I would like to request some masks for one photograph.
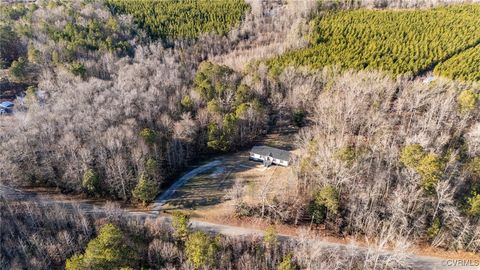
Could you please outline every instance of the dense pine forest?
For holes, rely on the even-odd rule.
[[[144,0],[110,0],[106,2],[114,12],[131,14],[138,25],[147,31],[152,38],[170,39],[183,38],[195,38],[202,34],[209,33],[226,34],[233,26],[238,26],[249,6],[242,0],[209,1],[207,0],[192,0],[174,1],[162,0],[158,1]]]
[[[446,61],[441,63],[435,67],[434,73],[440,76],[461,80],[468,81],[480,81],[480,69],[478,68],[480,64],[480,45],[476,46],[453,56]]]
[[[0,5],[0,102],[13,101],[13,111],[3,110],[0,119],[0,269],[410,269],[415,267],[406,261],[407,253],[420,247],[475,256],[480,252],[480,122],[480,4],[475,1],[399,0],[367,1],[143,0],[42,0],[31,3],[7,3]],[[274,183],[280,188],[247,198],[243,195],[260,186],[247,183],[249,179],[237,179],[224,199],[231,203],[230,218],[241,220],[254,220],[291,228],[304,228],[340,239],[360,239],[374,248],[368,252],[320,249],[302,235],[287,241],[270,228],[263,237],[215,236],[189,228],[189,215],[173,211],[173,224],[156,219],[135,216],[108,202],[107,208],[91,214],[75,204],[44,203],[2,198],[2,185],[25,189],[48,189],[75,198],[113,201],[142,210],[186,171],[209,160],[225,158],[248,149],[273,134],[281,137],[287,133],[294,152],[286,183]],[[383,249],[395,250],[397,256],[385,256]]]
[[[273,73],[279,73],[281,68],[288,65],[301,66],[309,66],[316,69],[331,65],[337,65],[343,68],[378,70],[386,71],[394,75],[404,74],[417,75],[425,71],[431,70],[435,65],[448,59],[454,55],[480,43],[480,20],[478,16],[480,9],[479,5],[457,5],[459,6],[442,7],[429,10],[387,11],[376,11],[363,9],[350,11],[336,11],[323,13],[310,22],[311,32],[309,38],[312,47],[288,53],[268,61],[269,66]],[[474,61],[467,61],[460,66],[456,66],[456,72],[461,73],[476,69],[477,65]],[[454,75],[445,71],[442,75]]]

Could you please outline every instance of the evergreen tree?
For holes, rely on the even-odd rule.
[[[187,95],[183,97],[181,101],[182,110],[185,112],[191,111],[193,108],[193,102],[189,95]]]
[[[27,64],[26,60],[22,57],[21,57],[17,60],[12,62],[12,63],[9,69],[9,73],[13,80],[17,82],[25,82],[27,79],[28,74],[27,69]]]
[[[329,211],[335,214],[339,213],[338,212],[339,206],[339,196],[337,191],[333,186],[329,185],[327,185],[321,189],[316,198],[316,203],[320,205],[324,205],[327,209]]]
[[[25,95],[25,105],[28,107],[30,107],[36,104],[37,102],[36,92],[35,87],[31,86],[30,86],[28,87],[27,87]]]
[[[186,239],[188,235],[190,232],[190,216],[187,214],[183,212],[179,211],[176,211],[172,213],[172,226],[174,229],[174,234],[178,239],[182,239],[182,240]]]
[[[435,188],[442,175],[443,165],[441,160],[434,154],[428,154],[420,160],[418,165],[416,168],[417,172],[421,175],[421,185],[424,191],[431,194],[435,191]]]
[[[146,143],[151,145],[155,143],[157,137],[157,133],[153,130],[149,128],[144,128],[140,133],[140,135],[144,140]]]
[[[144,173],[142,173],[139,178],[139,180],[135,188],[133,189],[132,194],[134,198],[142,202],[143,205],[146,206],[146,204],[154,200],[157,194],[158,194],[159,188],[157,184],[153,181]]]
[[[204,232],[193,232],[188,238],[185,244],[185,250],[188,260],[191,261],[195,268],[198,269],[202,267],[211,267],[215,265],[216,259],[216,255],[219,249],[219,246],[216,239],[213,238]]]
[[[306,117],[306,112],[303,110],[297,110],[293,112],[293,123],[298,127],[302,127],[304,125],[305,115]]]
[[[472,91],[470,90],[465,90],[461,92],[457,98],[458,105],[460,109],[461,112],[468,112],[474,110],[477,106],[477,104],[479,96]]]
[[[437,218],[435,218],[431,226],[428,228],[427,233],[427,234],[430,239],[434,239],[438,234],[440,230],[441,226],[440,220],[437,216]]]
[[[320,203],[320,205],[316,200],[312,200],[309,204],[308,208],[308,211],[313,223],[319,224],[324,222],[326,217],[326,213],[327,209],[324,204]]]
[[[468,200],[468,208],[469,206],[468,212],[471,216],[476,217],[480,217],[480,194],[478,194],[474,192],[470,198]]]
[[[283,257],[282,262],[278,265],[277,270],[295,270],[296,268],[293,263],[292,260],[292,254],[287,254],[287,255]]]
[[[339,206],[339,196],[337,191],[334,187],[330,185],[326,185],[317,193],[315,197],[310,203],[308,207],[308,211],[311,217],[313,222],[318,224],[324,222],[327,216],[327,211],[328,211],[334,214],[338,214]]]
[[[84,65],[82,63],[78,62],[74,62],[70,64],[69,68],[70,72],[76,76],[78,76],[82,78],[85,78],[86,74],[86,69]]]
[[[480,157],[476,157],[469,161],[466,167],[467,171],[471,174],[476,177],[480,177]]]
[[[348,164],[351,164],[356,159],[356,155],[355,148],[351,146],[346,146],[348,147],[343,147],[339,149],[336,151],[334,156],[335,158]]]
[[[99,190],[100,181],[99,177],[93,169],[87,169],[84,173],[83,178],[82,185],[85,190],[90,194],[94,194],[98,192]]]
[[[70,270],[97,269],[118,269],[124,266],[128,266],[132,261],[133,250],[125,244],[125,239],[123,235],[123,232],[114,225],[110,224],[102,226],[97,237],[89,242],[85,251],[83,254],[74,255],[66,261],[65,269]]]
[[[145,164],[145,172],[148,178],[153,180],[155,182],[159,183],[161,177],[157,161],[153,158],[148,158]]]
[[[411,144],[406,146],[401,150],[400,157],[400,161],[406,166],[411,168],[415,168],[418,164],[421,159],[425,156],[424,150],[422,146],[418,144]]]
[[[270,225],[266,230],[263,239],[264,243],[271,247],[275,246],[277,244],[278,238],[278,233],[276,229],[273,225]]]

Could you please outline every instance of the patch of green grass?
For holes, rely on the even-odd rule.
[[[226,175],[225,172],[215,177],[210,175],[216,171],[216,167],[209,170],[193,178],[178,190],[177,190],[168,204],[167,207],[193,209],[205,207],[221,203],[225,195],[225,190],[231,187],[233,183],[230,178],[225,179]]]

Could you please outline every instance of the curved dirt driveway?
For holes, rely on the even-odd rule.
[[[170,216],[166,215],[160,215],[158,211],[179,188],[197,175],[221,164],[220,160],[213,161],[198,167],[190,171],[178,179],[170,188],[157,198],[153,204],[150,212],[138,212],[130,211],[126,212],[131,218],[158,218],[168,223],[172,222]],[[194,229],[212,233],[222,234],[232,236],[262,236],[264,232],[256,229],[240,227],[195,220],[191,220],[191,227]],[[406,259],[414,269],[449,270],[469,270],[480,269],[480,266],[450,266],[447,264],[452,264],[454,260],[425,256],[411,255]],[[0,185],[0,196],[7,200],[34,201],[39,201],[46,205],[55,204],[71,205],[72,201],[68,200],[61,200],[53,199],[45,195],[38,195],[2,185]],[[369,253],[374,251],[367,248],[353,245],[348,245],[332,242],[328,242],[316,239],[309,239],[309,244],[313,245],[317,248],[326,249],[333,249],[338,252],[347,251],[363,252]],[[75,202],[76,205],[83,210],[90,213],[103,213],[107,210],[101,206],[93,205],[87,202]],[[287,235],[278,235],[281,240],[300,240],[299,237]],[[388,251],[383,251],[381,256],[386,257],[392,253]]]
[[[168,189],[155,199],[150,208],[154,211],[159,211],[162,206],[168,201],[177,190],[191,179],[196,176],[223,163],[219,160],[215,160],[200,166],[190,171],[182,176],[171,185]]]

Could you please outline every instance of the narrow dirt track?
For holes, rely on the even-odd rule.
[[[212,168],[221,164],[221,160],[215,160],[208,163],[198,167],[190,171],[182,176],[171,185],[168,189],[155,199],[150,208],[155,211],[159,211],[162,206],[169,200],[176,191],[194,177]]]

